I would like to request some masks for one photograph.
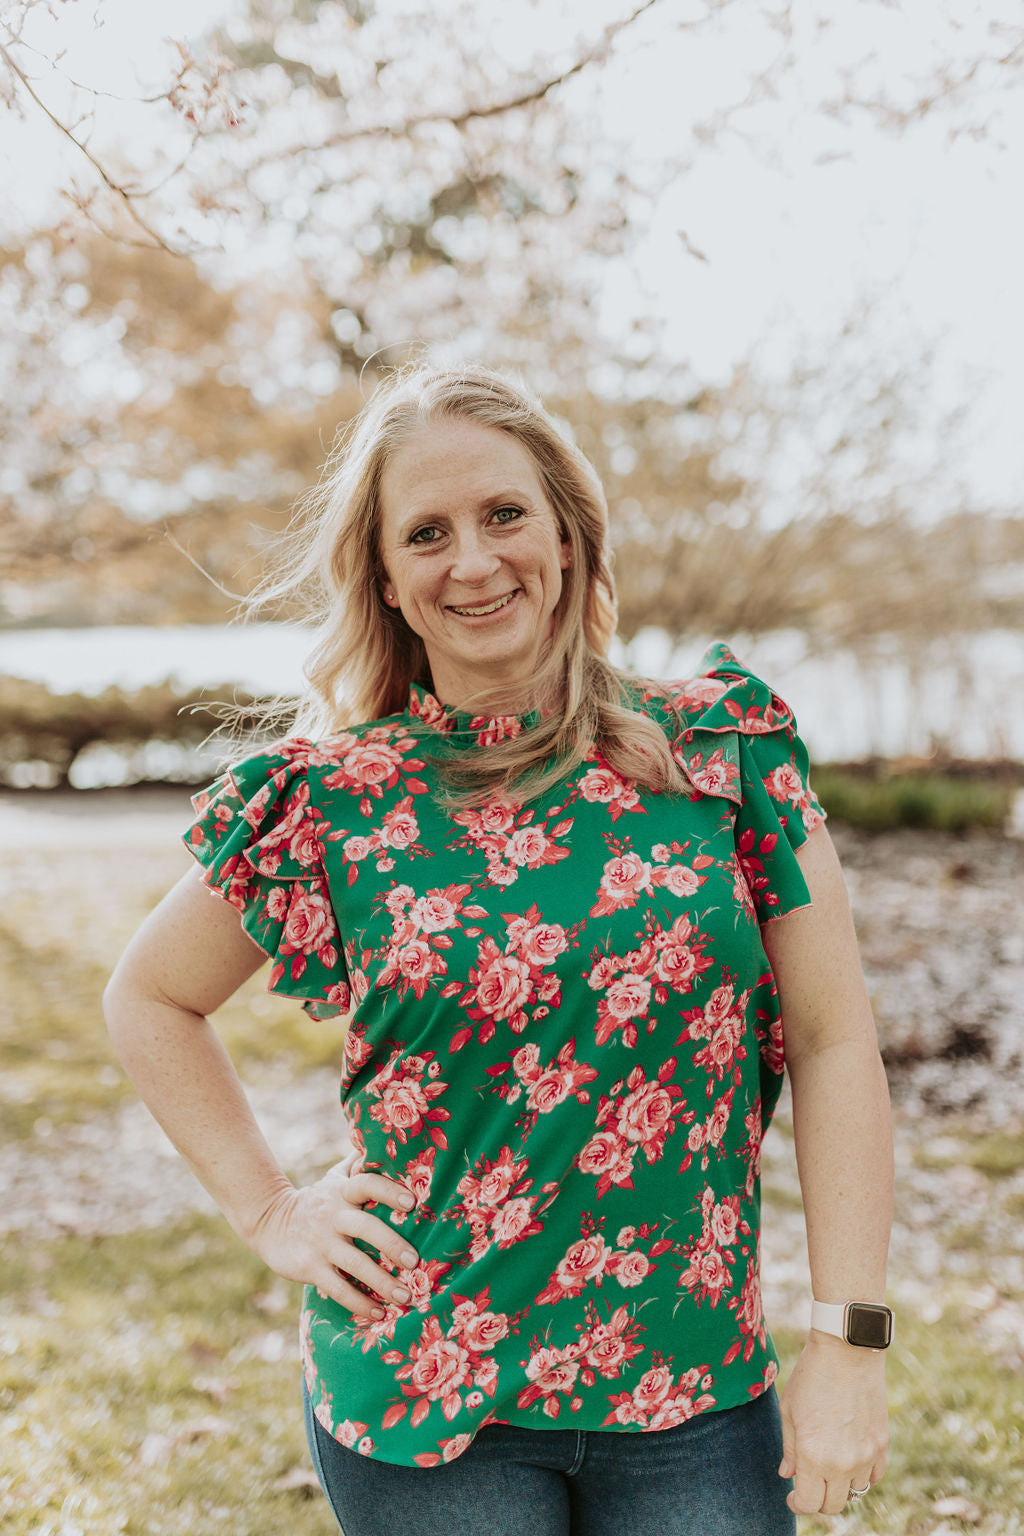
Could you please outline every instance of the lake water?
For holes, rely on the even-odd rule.
[[[928,756],[936,747],[974,759],[1024,758],[1024,631],[995,631],[951,637],[913,653],[895,636],[881,642],[869,663],[846,651],[813,654],[803,633],[787,630],[757,635],[724,637],[744,664],[767,680],[793,708],[813,760],[826,761],[856,760],[868,756]],[[188,687],[234,683],[262,693],[296,693],[302,688],[302,663],[311,645],[308,632],[296,626],[266,624],[248,626],[108,627],[0,632],[0,673],[36,679],[55,692],[97,693],[113,683],[129,689],[171,678]],[[693,675],[706,643],[697,639],[675,648],[661,631],[642,632],[627,650],[619,646],[615,661],[659,677]]]

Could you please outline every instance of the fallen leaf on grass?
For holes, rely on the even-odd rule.
[[[210,1397],[222,1406],[227,1402],[237,1389],[237,1384],[233,1379],[208,1376],[198,1376],[193,1379],[193,1388],[198,1392]]]
[[[196,1338],[188,1344],[188,1352],[192,1359],[200,1363],[212,1364],[217,1363],[222,1359],[223,1351],[200,1338]]]
[[[140,1447],[137,1459],[141,1466],[148,1467],[154,1467],[162,1465],[169,1460],[175,1443],[172,1436],[153,1432],[145,1437]]]
[[[251,1348],[255,1357],[269,1364],[276,1364],[284,1358],[289,1348],[289,1338],[282,1330],[271,1330],[253,1339]]]
[[[253,1304],[263,1315],[275,1315],[289,1310],[291,1303],[291,1289],[282,1281],[272,1283],[266,1290],[253,1297]]]
[[[275,1490],[284,1491],[320,1491],[320,1484],[314,1472],[307,1468],[296,1466],[278,1477],[272,1485]]]
[[[182,1426],[174,1434],[152,1433],[144,1438],[138,1453],[138,1460],[141,1465],[149,1467],[159,1466],[167,1463],[179,1448],[205,1436],[226,1434],[234,1427],[230,1421],[212,1416],[207,1416],[190,1421]]]
[[[978,1506],[970,1500],[961,1496],[947,1496],[935,1501],[932,1506],[932,1512],[937,1515],[953,1517],[970,1524],[978,1524],[982,1518],[982,1512]]]

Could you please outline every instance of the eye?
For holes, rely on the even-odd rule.
[[[426,525],[417,529],[410,535],[409,543],[423,545],[436,542],[440,535],[440,530],[434,525]]]
[[[493,514],[495,521],[503,524],[507,524],[520,519],[525,515],[523,509],[513,505],[508,505],[498,508]]]

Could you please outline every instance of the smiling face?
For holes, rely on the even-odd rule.
[[[531,454],[509,433],[463,418],[426,425],[405,441],[388,461],[380,483],[380,555],[385,577],[381,588],[386,603],[399,612],[425,645],[435,693],[442,702],[456,707],[476,693],[501,685],[521,686],[520,713],[531,707],[530,687],[540,653],[550,633],[569,553]]]

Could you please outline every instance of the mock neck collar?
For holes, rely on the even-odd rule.
[[[540,711],[535,709],[521,715],[493,716],[482,711],[463,711],[442,703],[426,688],[414,682],[411,686],[406,714],[411,721],[447,737],[456,736],[476,737],[478,744],[485,745],[516,736],[537,724],[541,717]]]

